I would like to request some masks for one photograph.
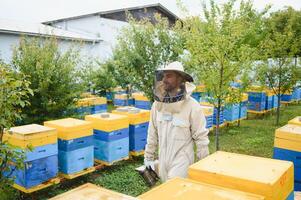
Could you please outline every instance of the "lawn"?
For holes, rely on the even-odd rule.
[[[46,199],[69,190],[85,183],[90,182],[109,189],[133,196],[137,196],[145,192],[149,189],[138,174],[136,173],[134,169],[143,164],[143,157],[139,157],[132,160],[122,161],[110,167],[105,168],[95,172],[75,179],[70,181],[64,181],[63,183],[35,193],[31,195],[23,195],[17,191],[14,193],[14,199]],[[275,114],[269,114],[260,119],[256,119],[255,116],[250,116],[251,119],[241,121],[240,127],[234,125],[221,129],[220,144],[221,150],[251,155],[266,157],[272,157],[274,132],[277,127],[275,124]],[[278,127],[286,124],[288,120],[301,114],[301,105],[299,104],[281,108],[282,114],[280,120],[280,124]],[[210,153],[214,152],[215,148],[214,143],[214,137],[212,133],[210,133]]]

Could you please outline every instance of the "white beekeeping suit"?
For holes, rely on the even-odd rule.
[[[192,77],[188,74],[184,72],[182,64],[178,62],[173,62],[166,66],[165,68],[157,70],[154,93],[155,97],[155,101],[151,110],[151,116],[149,125],[147,143],[145,151],[145,158],[144,162],[145,166],[154,168],[163,182],[174,177],[187,177],[188,166],[194,163],[194,143],[196,144],[197,150],[197,159],[201,159],[205,157],[209,154],[208,145],[209,144],[208,133],[209,132],[206,128],[206,120],[199,103],[190,96],[195,87],[191,82],[193,81]],[[175,71],[184,77],[182,84],[178,89],[176,95],[169,95],[164,89],[163,73],[168,71]],[[158,161],[155,161],[158,148]]]

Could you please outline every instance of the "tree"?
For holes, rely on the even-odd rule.
[[[260,82],[264,85],[268,85],[274,92],[278,98],[278,102],[276,122],[277,126],[279,124],[280,112],[280,103],[281,95],[287,91],[291,90],[296,83],[300,78],[300,70],[296,62],[293,65],[293,57],[299,54],[298,43],[296,39],[297,32],[296,21],[296,15],[292,8],[288,8],[285,10],[279,11],[272,13],[269,18],[265,19],[265,31],[266,37],[262,42],[260,46],[261,52],[261,57],[262,63],[258,68],[257,77]]]
[[[183,51],[182,40],[176,32],[172,32],[173,28],[169,26],[167,19],[162,18],[158,15],[155,16],[157,23],[153,25],[149,20],[135,21],[131,18],[130,21],[130,25],[126,27],[121,32],[118,38],[118,43],[116,47],[113,51],[113,60],[109,62],[109,66],[114,70],[116,74],[121,75],[120,78],[125,80],[117,80],[117,83],[130,83],[131,85],[144,92],[149,99],[153,100],[153,94],[152,89],[155,70],[161,65],[163,65],[169,62],[178,60]]]
[[[185,35],[185,48],[189,51],[190,57],[186,63],[189,68],[196,73],[199,79],[206,87],[207,92],[211,95],[210,102],[217,108],[217,125],[215,130],[216,142],[216,150],[219,150],[219,131],[220,113],[227,100],[228,104],[238,102],[240,98],[241,90],[235,90],[230,87],[230,83],[241,77],[247,77],[252,61],[257,57],[255,48],[260,39],[258,34],[261,24],[260,20],[266,11],[259,13],[255,11],[250,1],[241,1],[239,9],[234,9],[235,0],[232,0],[219,6],[212,0],[210,3],[210,10],[205,3],[203,7],[205,19],[203,20],[199,17],[194,17],[184,20],[183,27],[180,31]]]
[[[26,78],[23,74],[12,71],[9,66],[4,63],[0,61],[0,123],[0,199],[8,199],[11,193],[11,185],[14,178],[11,176],[14,170],[21,169],[23,168],[23,161],[25,157],[25,152],[18,150],[14,147],[9,144],[5,141],[3,143],[2,139],[4,132],[4,128],[8,129],[14,125],[15,121],[22,119],[21,110],[29,104],[28,98],[33,94],[32,90],[29,88],[30,82],[24,79]],[[14,165],[10,165],[13,161]]]
[[[75,99],[83,90],[81,83],[79,71],[78,69],[81,63],[78,51],[72,48],[69,49],[63,53],[59,49],[57,40],[54,36],[50,38],[22,38],[20,41],[19,46],[14,49],[12,64],[15,69],[25,74],[27,81],[31,82],[31,88],[35,94],[29,98],[30,104],[24,108],[25,117],[23,123],[40,123],[46,120],[58,118],[61,118],[66,110],[73,106]]]

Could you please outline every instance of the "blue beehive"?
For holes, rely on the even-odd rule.
[[[132,152],[136,152],[144,150],[146,144],[147,134],[149,122],[150,115],[150,111],[148,110],[139,109],[131,107],[126,107],[124,108],[119,108],[113,111],[113,113],[124,115],[126,115],[129,119],[129,150]]]
[[[200,101],[201,93],[199,92],[193,92],[191,96],[198,102]]]
[[[222,125],[224,122],[224,110],[225,109],[221,108],[220,113],[219,125]],[[216,127],[217,123],[217,118],[216,120],[217,112],[217,108],[214,108],[213,121],[213,125],[215,125]]]
[[[58,156],[57,133],[55,129],[34,124],[28,125],[10,128],[10,133],[6,132],[3,136],[3,141],[7,141],[14,146],[24,149],[28,146],[33,146],[33,151],[26,150],[26,157],[24,163],[25,166],[24,169],[16,170],[13,171],[12,176],[16,176],[15,183],[16,184],[21,187],[27,189],[39,185],[44,182],[56,176],[58,171]]]
[[[281,96],[281,102],[287,102],[288,103],[292,101],[292,93],[288,93],[290,92],[283,94]]]
[[[264,92],[248,92],[248,110],[257,111],[264,111],[266,106],[266,93]]]
[[[271,110],[273,107],[273,96],[266,96],[266,105],[265,110]]]
[[[45,126],[56,128],[58,132],[58,145],[59,171],[64,174],[67,175],[75,174],[93,166],[94,161],[93,146],[93,136],[92,123],[82,120],[70,118],[56,120],[44,122]]]
[[[145,101],[135,100],[135,107],[141,109],[147,110],[151,110],[151,105],[150,101]]]
[[[278,96],[277,95],[273,95],[273,108],[277,108],[278,106]]]
[[[227,105],[224,110],[224,120],[229,122],[234,121],[239,119],[240,113],[240,104],[233,104],[231,105]]]
[[[85,117],[85,119],[92,122],[94,131],[94,140],[93,138],[94,146],[94,155],[96,160],[108,163],[111,163],[122,159],[128,157],[129,153],[129,121],[128,117],[120,115],[109,113],[103,113],[101,114],[89,115]]]
[[[247,116],[247,101],[243,101],[245,102],[240,102],[239,115],[239,119],[245,119]]]
[[[273,158],[282,160],[286,160],[290,161],[294,163],[294,174],[295,172],[294,181],[295,191],[301,191],[301,126],[292,124],[288,124],[280,128],[275,131],[274,150]]]

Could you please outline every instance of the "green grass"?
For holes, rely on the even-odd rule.
[[[220,140],[220,146],[223,151],[233,152],[264,157],[272,157],[274,133],[276,128],[285,125],[287,121],[301,114],[301,105],[291,105],[287,107],[283,107],[281,110],[280,126],[275,126],[275,114],[269,114],[261,119],[253,119],[243,120],[240,125],[240,128],[235,125],[221,129]],[[34,198],[39,199],[46,199],[79,186],[87,182],[93,183],[106,188],[119,192],[133,196],[137,196],[145,192],[149,189],[134,169],[143,164],[143,157],[139,157],[132,160],[122,161],[110,167],[105,168],[90,174],[77,178],[73,180],[65,181],[63,183],[35,193],[31,195],[22,195],[16,191],[14,199],[30,199]],[[210,137],[210,151],[211,153],[215,151],[214,135],[211,132]]]

